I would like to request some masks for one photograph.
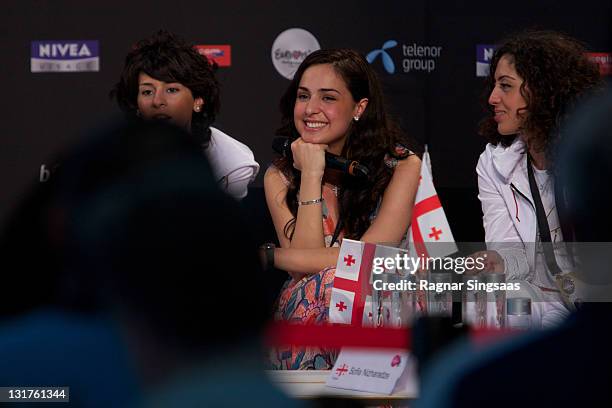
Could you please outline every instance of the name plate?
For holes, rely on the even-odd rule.
[[[409,373],[408,367],[414,367],[414,363],[406,350],[364,350],[343,348],[340,353],[334,366],[325,384],[330,387],[384,394],[388,395],[392,394],[402,374]]]

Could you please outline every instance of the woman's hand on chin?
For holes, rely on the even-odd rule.
[[[293,142],[291,146],[293,157],[293,165],[297,170],[301,171],[303,175],[313,175],[318,177],[322,177],[325,167],[325,152],[328,147],[326,144],[321,144],[307,143],[300,137]]]

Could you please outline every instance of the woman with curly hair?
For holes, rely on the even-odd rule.
[[[138,42],[128,54],[119,80],[111,92],[111,97],[115,98],[119,106],[129,119],[165,121],[182,128],[194,135],[200,140],[214,173],[222,188],[229,194],[238,199],[244,198],[248,192],[248,185],[255,177],[260,169],[249,147],[211,126],[219,111],[219,84],[215,76],[216,64],[197,52],[193,45],[188,43],[167,31],[161,30],[151,36]]]
[[[292,157],[278,159],[266,172],[264,183],[267,202],[281,247],[273,250],[274,266],[288,272],[290,276],[280,295],[276,318],[295,322],[322,323],[327,320],[336,262],[339,254],[339,243],[343,237],[376,243],[399,244],[405,237],[409,226],[420,173],[420,160],[408,148],[398,129],[387,115],[379,82],[375,74],[363,56],[350,49],[316,50],[302,62],[281,101],[282,124],[277,134],[291,138]],[[273,366],[279,369],[329,369],[333,364],[333,354],[329,350],[290,348],[275,351]],[[368,167],[370,176],[366,179],[344,176],[327,167],[325,161],[325,151],[356,161]]]
[[[555,183],[555,151],[562,139],[564,120],[579,100],[600,86],[601,81],[597,66],[586,59],[584,47],[577,41],[560,33],[548,31],[525,31],[510,37],[495,51],[485,92],[489,114],[480,124],[480,133],[490,141],[479,160],[477,167],[479,194],[484,216],[485,241],[489,250],[485,252],[488,259],[486,271],[505,272],[507,280],[521,281],[520,296],[528,296],[533,300],[535,320],[545,326],[556,322],[565,315],[571,306],[567,295],[571,294],[573,284],[566,274],[572,267],[571,253],[560,243],[572,240],[571,228],[563,223],[563,188]],[[517,292],[508,296],[519,296]]]

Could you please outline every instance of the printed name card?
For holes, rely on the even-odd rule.
[[[330,387],[377,393],[391,395],[398,381],[408,366],[409,355],[406,350],[369,350],[349,349],[343,348],[340,353],[336,362],[325,384]]]

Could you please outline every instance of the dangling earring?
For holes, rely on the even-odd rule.
[[[356,122],[358,122],[360,118],[360,117],[356,115],[356,116],[353,117],[353,120]]]

